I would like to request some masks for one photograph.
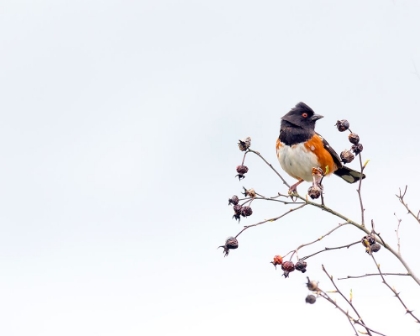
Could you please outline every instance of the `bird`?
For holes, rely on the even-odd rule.
[[[365,175],[348,167],[344,166],[339,156],[324,138],[319,134],[315,132],[315,124],[317,120],[323,118],[323,116],[315,113],[307,104],[300,102],[281,118],[280,134],[276,142],[276,153],[281,167],[287,173],[298,181],[290,187],[289,193],[297,192],[297,186],[304,181],[313,181],[313,168],[321,168],[326,176],[333,173],[349,183],[354,183],[366,177]]]

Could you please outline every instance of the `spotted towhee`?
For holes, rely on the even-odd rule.
[[[288,174],[299,181],[290,187],[291,192],[296,191],[297,186],[304,181],[312,181],[312,168],[320,168],[328,174],[334,173],[349,183],[355,183],[361,178],[365,178],[365,175],[358,172],[343,165],[340,158],[323,137],[315,132],[315,124],[317,120],[323,118],[323,116],[316,114],[309,106],[300,101],[292,110],[282,117],[280,133],[276,143],[276,153],[281,166]]]

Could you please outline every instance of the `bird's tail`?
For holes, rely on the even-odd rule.
[[[334,171],[334,174],[340,177],[349,183],[354,183],[358,181],[362,178],[363,179],[366,177],[365,174],[363,174],[355,170],[349,168],[345,166],[344,166]]]

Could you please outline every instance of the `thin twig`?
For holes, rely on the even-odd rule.
[[[399,195],[396,195],[396,196],[400,202],[405,207],[409,214],[411,214],[416,220],[420,225],[420,210],[417,215],[410,209],[408,205],[405,201],[404,198],[406,194],[408,187],[409,186],[406,186],[403,194],[400,187],[399,190]]]
[[[290,188],[290,186],[286,181],[268,161],[258,152],[250,149],[248,149],[248,152],[251,152],[255,154],[261,158],[278,176],[287,187]]]
[[[363,324],[361,321],[354,318],[347,312],[336,303],[336,301],[331,298],[326,292],[319,289],[319,295],[325,299],[332,304],[349,319],[352,323],[353,324],[357,324],[361,326],[371,333],[373,333],[377,334],[381,336],[386,336],[386,335],[374,330],[371,328]],[[354,330],[357,334],[357,332],[353,325]]]
[[[420,320],[414,315],[412,310],[409,310],[403,300],[401,299],[400,295],[401,294],[394,289],[396,288],[391,287],[385,279],[379,265],[376,260],[372,253],[371,256],[379,272],[382,279],[382,281],[394,294],[398,299],[402,305],[405,309],[406,310],[406,314],[410,314],[415,320],[418,323],[420,323]]]
[[[387,276],[410,276],[410,274],[406,273],[370,273],[368,274],[356,276],[348,276],[344,278],[338,278],[338,280],[344,280],[348,279],[361,278],[371,276],[376,276],[380,275]]]
[[[355,307],[354,306],[351,300],[350,300],[343,294],[335,283],[332,276],[326,270],[324,265],[322,265],[322,269],[328,277],[333,285],[337,291],[349,305],[357,316],[359,321],[362,322],[363,326],[365,326],[365,323]],[[369,328],[365,328],[369,336],[370,335],[371,335]]]
[[[311,201],[298,194],[294,194],[294,196],[304,201],[308,204],[321,209],[322,210],[332,214],[337,217],[338,217],[351,224],[355,226],[359,229],[363,231],[368,234],[370,233],[365,227],[361,225],[342,214],[324,205],[317,203]]]
[[[335,211],[328,207],[308,200],[299,195],[294,194],[296,197],[302,200],[306,201],[307,204],[317,207],[338,217],[342,219],[356,227],[367,234],[372,233],[363,226],[359,224],[347,217]],[[401,263],[405,268],[410,275],[413,280],[420,286],[420,279],[414,273],[411,268],[401,256],[388,244],[382,238],[379,233],[375,233],[381,241],[383,246],[395,256]]]
[[[292,259],[294,254],[298,252],[301,248],[308,246],[320,241],[324,238],[332,233],[336,230],[350,223],[345,222],[347,223],[341,223],[337,226],[325,234],[313,241],[308,243],[303,244],[299,246],[294,250],[293,249],[290,253],[292,252],[292,254],[290,258],[290,260]]]
[[[375,227],[373,219],[371,219],[371,232],[374,233],[375,233]]]
[[[324,205],[325,205],[323,193],[322,189],[321,191],[321,204]]]
[[[286,212],[281,215],[280,216],[265,220],[251,225],[244,226],[244,228],[234,237],[236,238],[243,232],[248,229],[252,227],[258,226],[264,224],[268,222],[272,222],[276,221],[281,218],[293,212],[302,208],[308,204],[303,204],[298,207],[290,209]]]
[[[401,255],[400,241],[399,232],[400,225],[402,220],[397,217],[395,213],[394,214],[396,218],[398,223],[397,228],[395,231],[396,232],[397,242],[398,250],[398,254]]]
[[[367,329],[371,332],[381,336],[386,336],[386,335],[374,330],[370,328],[365,325],[362,325],[360,321],[355,321],[355,323],[360,325],[366,329]]]
[[[386,335],[374,330],[369,327],[365,325],[359,320],[354,319],[350,314],[343,309],[330,297],[329,297],[327,293],[323,291],[321,291],[320,296],[327,300],[327,301],[331,303],[349,319],[353,324],[357,324],[361,326],[371,333],[374,333],[381,336],[386,336]],[[354,332],[355,330],[356,334],[357,332],[353,325]]]
[[[307,256],[306,256],[300,259],[305,260],[318,254],[326,251],[337,250],[337,249],[348,248],[352,246],[360,243],[360,241],[358,241],[345,245],[337,247],[331,247],[333,248],[325,247],[324,249]]]
[[[359,334],[356,329],[354,325],[355,323],[354,324],[355,319],[351,316],[350,316],[348,312],[344,311],[328,294],[322,291],[321,291],[319,295],[326,300],[332,304],[346,316],[355,333],[356,336],[360,335]]]
[[[271,198],[265,197],[255,197],[252,199],[257,199],[270,201],[279,202],[287,205],[288,204],[306,204],[306,202],[294,202],[286,201],[275,199],[275,197],[269,197]],[[247,197],[245,198],[239,199],[239,201],[248,200],[249,198]],[[279,197],[278,195],[277,197]]]
[[[325,206],[324,197],[323,188],[322,183],[325,176],[324,173],[323,175],[320,181],[319,180],[319,184],[321,191],[321,204]]]
[[[359,180],[359,185],[357,191],[359,197],[359,201],[361,210],[361,225],[364,226],[365,226],[365,219],[364,215],[365,213],[365,209],[363,205],[362,196],[361,192],[362,182],[363,179],[362,176]],[[361,153],[359,153],[359,160],[361,172],[361,173],[363,177],[363,173],[365,167],[362,163],[362,160]]]

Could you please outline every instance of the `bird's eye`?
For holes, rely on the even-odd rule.
[[[308,114],[307,113],[303,113],[302,116],[303,118],[307,118],[308,116]]]

